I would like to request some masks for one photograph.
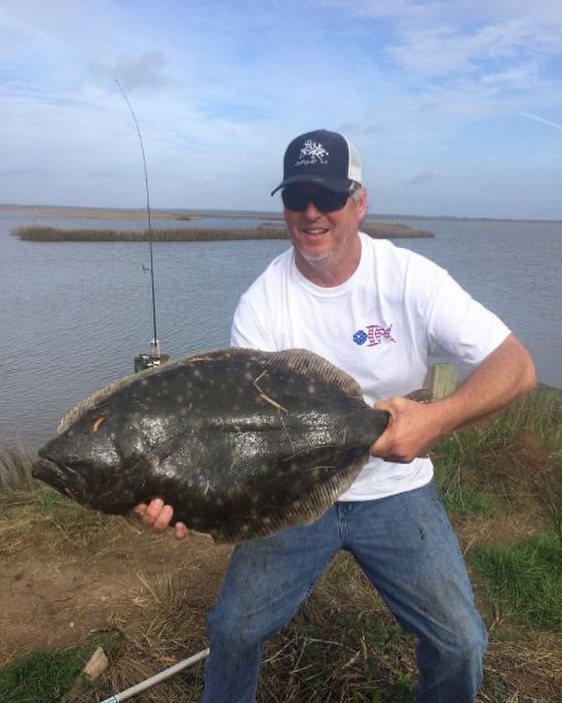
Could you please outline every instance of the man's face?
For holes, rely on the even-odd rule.
[[[297,265],[306,276],[309,268],[327,267],[341,269],[348,267],[351,260],[356,259],[360,246],[357,236],[360,223],[365,216],[367,204],[364,192],[358,198],[342,196],[343,206],[338,210],[326,211],[339,203],[334,202],[333,193],[315,185],[303,184],[287,188],[282,195],[285,206],[284,213],[288,234],[294,246]]]

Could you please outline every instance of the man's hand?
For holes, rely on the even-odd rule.
[[[427,448],[441,434],[441,428],[433,411],[431,405],[420,403],[400,397],[394,397],[374,404],[374,408],[378,410],[384,410],[390,413],[390,418],[387,428],[372,446],[370,451],[371,455],[379,457],[385,460],[400,463],[408,463],[420,456],[427,456]]]
[[[161,499],[153,499],[149,504],[141,503],[135,507],[135,512],[139,517],[144,525],[151,528],[158,533],[162,533],[168,528],[173,517],[173,508],[169,505],[165,504]],[[179,539],[186,537],[188,532],[184,523],[178,522],[173,527],[175,537]]]
[[[404,398],[396,397],[376,403],[374,408],[388,411],[391,417],[387,429],[371,447],[371,454],[389,461],[408,463],[416,457],[425,455],[429,446],[439,437],[447,434],[456,429],[485,417],[505,407],[535,387],[536,377],[534,365],[528,352],[511,333],[452,394],[442,399],[427,403],[419,403]]]

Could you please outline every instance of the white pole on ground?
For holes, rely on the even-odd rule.
[[[170,677],[190,666],[207,657],[211,651],[208,648],[184,660],[183,660],[172,666],[136,685],[120,693],[113,695],[100,703],[118,703],[125,700]]]

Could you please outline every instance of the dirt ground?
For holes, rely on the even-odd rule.
[[[229,547],[214,545],[209,539],[199,535],[191,535],[183,540],[176,540],[171,534],[155,535],[122,518],[108,518],[108,544],[102,545],[99,539],[87,549],[81,548],[82,536],[70,535],[54,548],[52,541],[47,544],[35,534],[42,528],[39,523],[8,552],[3,550],[0,577],[0,666],[38,648],[62,647],[84,643],[92,632],[111,629],[122,606],[142,590],[157,588],[164,575],[173,573],[178,566],[183,566],[182,579],[194,600],[210,607],[219,588],[229,552]],[[207,645],[201,641],[201,650]]]
[[[37,649],[60,648],[85,644],[93,634],[118,629],[126,634],[130,633],[150,649],[150,635],[145,628],[139,639],[134,620],[137,616],[150,620],[151,610],[160,597],[165,598],[166,580],[178,574],[181,579],[180,599],[187,601],[187,615],[190,645],[179,658],[188,657],[206,648],[204,620],[217,595],[231,547],[215,544],[205,536],[191,533],[185,540],[176,540],[171,533],[156,535],[140,526],[136,520],[104,516],[92,513],[91,527],[82,524],[75,531],[52,519],[39,520],[35,518],[26,530],[24,519],[15,534],[6,535],[10,522],[0,521],[0,662],[2,666]],[[541,682],[533,670],[533,662],[522,662],[520,653],[506,655],[500,640],[499,646],[491,644],[493,659],[510,669],[510,682],[521,690],[533,689],[537,698],[507,698],[508,703],[533,700],[552,703],[559,700],[553,693],[554,677]],[[462,525],[456,525],[463,547],[487,541],[491,531],[520,536],[528,530],[513,515],[511,520],[465,532]],[[551,659],[559,648],[551,641],[535,642],[536,657]],[[177,616],[172,602],[170,620],[186,621],[186,604],[178,605]],[[121,691],[152,674],[139,672],[116,689]],[[175,663],[178,658],[159,655],[156,672]],[[34,505],[21,508],[32,510],[35,516],[38,508]],[[153,629],[154,640],[158,642],[160,633]],[[177,636],[182,641],[185,631]],[[162,623],[154,623],[157,630]]]

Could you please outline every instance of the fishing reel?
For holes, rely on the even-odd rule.
[[[141,353],[134,358],[134,369],[135,373],[151,368],[161,366],[169,361],[169,355],[163,354],[160,353],[159,343],[157,339],[156,341],[151,341],[152,353],[150,354]]]

